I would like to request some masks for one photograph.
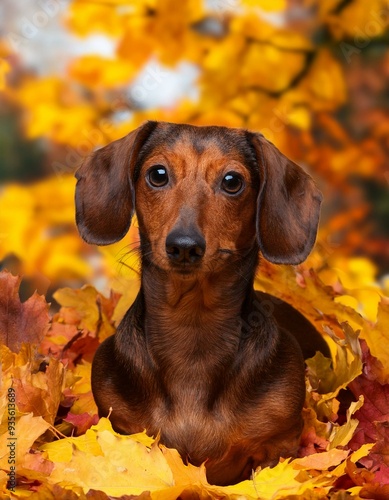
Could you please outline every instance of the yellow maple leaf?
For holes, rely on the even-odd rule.
[[[16,421],[12,436],[10,436],[8,432],[6,432],[0,436],[0,469],[9,471],[10,446],[6,446],[12,441],[13,436],[15,438],[15,464],[18,469],[24,468],[29,451],[38,437],[40,437],[51,426],[41,417],[34,417],[32,413],[20,416]]]
[[[362,407],[364,400],[363,396],[360,396],[358,401],[352,402],[346,413],[347,420],[346,423],[340,426],[334,424],[329,440],[329,448],[333,449],[339,446],[346,446],[349,442],[353,436],[356,429],[359,423],[357,419],[351,419],[352,415]]]
[[[265,261],[261,261],[260,271],[256,277],[255,285],[259,289],[282,299],[291,304],[312,322],[319,331],[323,331],[323,325],[325,321],[324,314],[328,317],[332,315],[337,318],[339,324],[346,321],[355,330],[363,328],[366,322],[353,308],[342,305],[334,300],[337,295],[333,288],[328,286],[320,280],[317,274],[312,270],[307,271],[305,267],[295,268],[291,266],[277,266]],[[337,326],[336,331],[337,334],[344,335],[343,330]],[[330,324],[335,329],[336,324]]]
[[[339,403],[336,398],[341,390],[346,388],[352,380],[362,373],[362,369],[361,350],[358,338],[358,332],[354,332],[347,323],[343,323],[341,326],[345,336],[344,340],[336,336],[329,326],[324,327],[328,334],[334,342],[331,346],[334,352],[332,361],[324,357],[319,351],[313,358],[306,360],[308,371],[307,384],[308,396],[311,396],[311,401],[319,418],[326,418],[333,421],[333,417],[338,411]]]
[[[366,327],[362,332],[361,336],[367,343],[371,353],[375,357],[381,362],[381,379],[382,383],[389,383],[389,302],[382,300],[379,305],[376,324],[372,327]]]
[[[138,293],[140,285],[140,281],[137,277],[137,279],[117,277],[117,278],[112,279],[111,284],[112,288],[117,292],[121,293],[121,296],[113,314],[112,321],[117,325],[119,324],[130,307],[133,303]]]
[[[368,443],[363,445],[356,451],[351,454],[347,459],[347,460],[338,465],[331,473],[336,477],[341,477],[346,472],[347,462],[351,462],[355,464],[357,462],[368,455],[374,446],[374,443]]]
[[[359,257],[354,257],[347,258],[339,254],[335,254],[327,259],[324,268],[320,273],[321,279],[332,286],[338,289],[342,289],[342,295],[335,298],[336,302],[349,306],[359,312],[365,317],[371,321],[376,321],[378,305],[383,292],[376,284],[377,268],[370,259]]]
[[[189,463],[186,466],[183,462],[182,459],[177,450],[167,448],[161,445],[160,447],[164,456],[172,471],[175,483],[183,486],[198,485],[208,485],[208,482],[206,478],[205,466],[196,467]]]
[[[116,52],[117,56],[135,66],[139,69],[151,58],[154,52],[155,41],[151,36],[145,37],[145,33],[150,32],[152,28],[152,18],[141,15],[134,15],[122,20],[122,25],[125,33],[120,38]],[[133,50],[135,46],[137,50]]]
[[[301,483],[298,479],[299,471],[293,468],[289,459],[278,463],[275,467],[271,468],[267,467],[255,473],[253,480],[243,482],[233,486],[228,486],[223,489],[231,495],[246,495],[250,498],[260,498],[263,500],[271,500],[284,497],[288,494],[295,494],[299,492],[301,487]]]
[[[93,416],[97,414],[98,411],[91,390],[91,364],[83,360],[81,363],[77,364],[75,368],[71,371],[70,370],[66,372],[65,377],[64,387],[69,388],[71,391],[72,395],[76,396],[76,400],[71,407],[71,413],[79,415],[86,412]]]
[[[54,468],[48,480],[51,484],[57,484],[67,487],[81,486],[86,493],[91,489],[98,489],[112,496],[120,496],[124,494],[138,495],[146,490],[151,492],[164,490],[169,488],[174,484],[173,475],[158,445],[154,443],[149,447],[131,436],[121,436],[114,432],[106,420],[102,419],[104,423],[93,427],[83,436],[76,438],[69,438],[44,445],[42,449],[54,463]]]

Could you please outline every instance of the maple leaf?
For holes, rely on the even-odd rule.
[[[72,424],[76,430],[75,435],[78,436],[84,434],[92,425],[96,425],[98,421],[97,415],[91,416],[89,413],[85,412],[81,414],[77,415],[69,412],[64,420]]]
[[[344,446],[348,445],[353,436],[358,425],[358,420],[351,418],[364,404],[364,400],[363,396],[359,396],[359,400],[356,402],[352,402],[347,412],[346,417],[347,420],[345,424],[340,426],[334,426],[331,433],[329,440],[329,447],[333,449],[339,446],[345,447]]]
[[[37,438],[43,434],[51,426],[41,417],[36,417],[31,413],[19,417],[15,424],[14,437],[17,444],[15,447],[16,457],[15,459],[18,472],[22,473],[22,468],[27,468],[31,467],[32,463],[29,456],[29,452]],[[8,460],[10,456],[8,444],[10,440],[12,441],[8,433],[0,434],[0,469],[7,471],[9,471],[9,465]]]
[[[72,414],[80,415],[87,413],[93,417],[93,416],[97,414],[97,409],[91,390],[91,363],[83,361],[72,370],[66,371],[64,385],[66,389],[64,391],[65,400],[69,404],[63,405],[68,407]]]
[[[43,296],[38,295],[36,292],[25,302],[21,303],[18,292],[21,281],[21,278],[12,276],[10,273],[4,271],[0,273],[0,341],[8,346],[11,350],[15,351],[19,350],[23,342],[28,342],[37,344],[41,342],[49,327],[49,316],[48,312],[49,306]]]
[[[4,345],[0,345],[0,352],[2,364],[2,379],[4,386],[4,391],[12,388],[15,394],[16,404],[19,412],[31,412],[36,416],[42,416],[48,423],[53,424],[57,413],[62,394],[62,384],[64,377],[64,367],[58,360],[51,358],[44,370],[40,369],[43,360],[35,348],[29,344],[24,344],[18,354],[13,353]]]
[[[79,290],[73,290],[69,288],[61,289],[54,293],[54,297],[58,303],[79,313],[81,319],[78,328],[84,328],[93,333],[102,340],[113,334],[115,330],[111,321],[111,316],[118,301],[120,296],[119,294],[112,293],[109,299],[98,293],[96,289],[90,285],[86,285]]]
[[[328,448],[330,431],[331,427],[329,423],[325,423],[318,420],[316,413],[312,408],[303,408],[303,412],[302,414],[304,422],[304,426],[300,442],[300,446],[298,456],[303,457],[319,451],[324,451]]]
[[[365,328],[363,332],[362,337],[366,342],[373,357],[377,359],[381,364],[375,364],[376,371],[381,372],[376,374],[382,383],[389,383],[389,303],[383,300],[378,305],[377,322],[373,327]]]
[[[347,323],[355,330],[364,328],[366,323],[362,316],[352,308],[336,302],[335,298],[339,296],[333,287],[326,285],[312,268],[308,270],[303,266],[295,268],[291,266],[277,266],[266,261],[262,261],[260,271],[256,277],[255,285],[259,289],[280,298],[293,306],[315,325],[318,331],[325,333],[322,325],[331,326],[337,337],[341,338],[345,335],[341,323]]]
[[[354,332],[352,328],[346,323],[340,325],[345,338],[340,338],[334,333],[330,327],[324,325],[324,329],[334,342],[335,355],[332,360],[325,358],[319,351],[313,358],[306,360],[307,368],[307,395],[308,404],[313,406],[319,418],[326,418],[333,422],[337,419],[339,408],[339,402],[337,398],[341,390],[346,388],[362,371],[361,352],[358,337],[358,332]]]
[[[101,423],[88,430],[85,435],[78,438],[69,438],[45,445],[41,448],[46,451],[50,460],[54,462],[54,467],[53,471],[48,479],[50,483],[56,483],[72,487],[81,486],[86,493],[92,488],[101,490],[111,496],[119,496],[125,493],[137,495],[146,490],[155,491],[167,489],[173,485],[173,475],[157,444],[153,443],[150,448],[132,436],[121,436],[113,432],[107,419],[102,419]],[[147,438],[148,444],[151,438]],[[68,471],[72,472],[70,477]]]
[[[374,364],[375,359],[370,353],[365,342],[363,345],[363,358],[365,365],[364,372],[350,384],[350,388],[356,396],[362,395],[364,399],[364,404],[355,415],[359,422],[356,434],[349,445],[353,449],[357,448],[362,443],[376,443],[368,458],[363,463],[370,468],[374,466],[382,467],[381,475],[386,476],[389,463],[389,434],[388,430],[389,414],[389,384],[383,384],[374,378],[374,373],[369,370],[370,365]]]

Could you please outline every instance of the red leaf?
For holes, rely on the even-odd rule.
[[[71,360],[72,363],[76,364],[77,360],[82,359],[86,361],[91,362],[98,347],[100,343],[98,339],[88,334],[86,336],[78,338],[73,342],[69,348],[67,353],[67,357]]]
[[[350,448],[354,450],[358,449],[362,444],[371,442],[376,443],[368,457],[362,459],[361,461],[374,475],[369,484],[365,484],[361,498],[372,498],[377,499],[388,498],[389,487],[382,488],[380,485],[389,485],[389,385],[380,383],[376,378],[377,368],[377,360],[370,353],[366,343],[362,340],[361,345],[364,365],[363,374],[358,377],[350,384],[350,388],[356,397],[363,394],[364,400],[364,404],[361,409],[356,412],[355,415],[359,422],[357,430],[353,438],[350,442]]]
[[[364,399],[364,405],[355,415],[359,422],[359,426],[355,435],[350,443],[351,448],[355,450],[362,444],[370,442],[376,442],[381,436],[381,441],[386,438],[382,438],[382,433],[377,426],[377,423],[384,423],[389,421],[389,385],[380,383],[375,377],[375,373],[376,359],[371,355],[365,342],[361,340],[362,353],[362,357],[364,364],[363,374],[358,377],[348,386],[356,397],[363,395]],[[387,446],[389,446],[389,434],[387,437]]]
[[[76,429],[75,435],[78,436],[84,434],[92,425],[96,425],[99,419],[97,415],[92,416],[86,412],[85,413],[78,415],[70,413],[67,416],[64,420],[72,424]]]
[[[0,342],[4,343],[13,351],[18,351],[24,342],[37,343],[41,342],[49,327],[49,316],[48,312],[49,306],[44,297],[39,295],[36,292],[26,301],[22,304],[19,297],[19,287],[21,282],[21,278],[12,276],[9,272],[4,271],[0,273]]]

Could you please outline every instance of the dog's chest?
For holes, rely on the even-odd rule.
[[[226,419],[224,415],[215,411],[210,411],[206,406],[204,396],[189,392],[176,401],[169,408],[161,401],[155,407],[152,413],[153,425],[160,432],[162,444],[178,449],[183,458],[190,457],[191,462],[199,465],[209,457],[220,456],[227,446],[226,435],[229,435],[228,429],[234,429],[234,422],[230,419]]]

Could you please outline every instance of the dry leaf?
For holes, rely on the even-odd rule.
[[[15,277],[4,271],[0,273],[0,341],[8,346],[11,350],[15,351],[19,350],[23,342],[33,343],[37,344],[41,342],[49,327],[49,318],[48,311],[49,307],[44,298],[36,293],[25,302],[21,303],[19,296],[19,287],[21,282],[21,278]]]

